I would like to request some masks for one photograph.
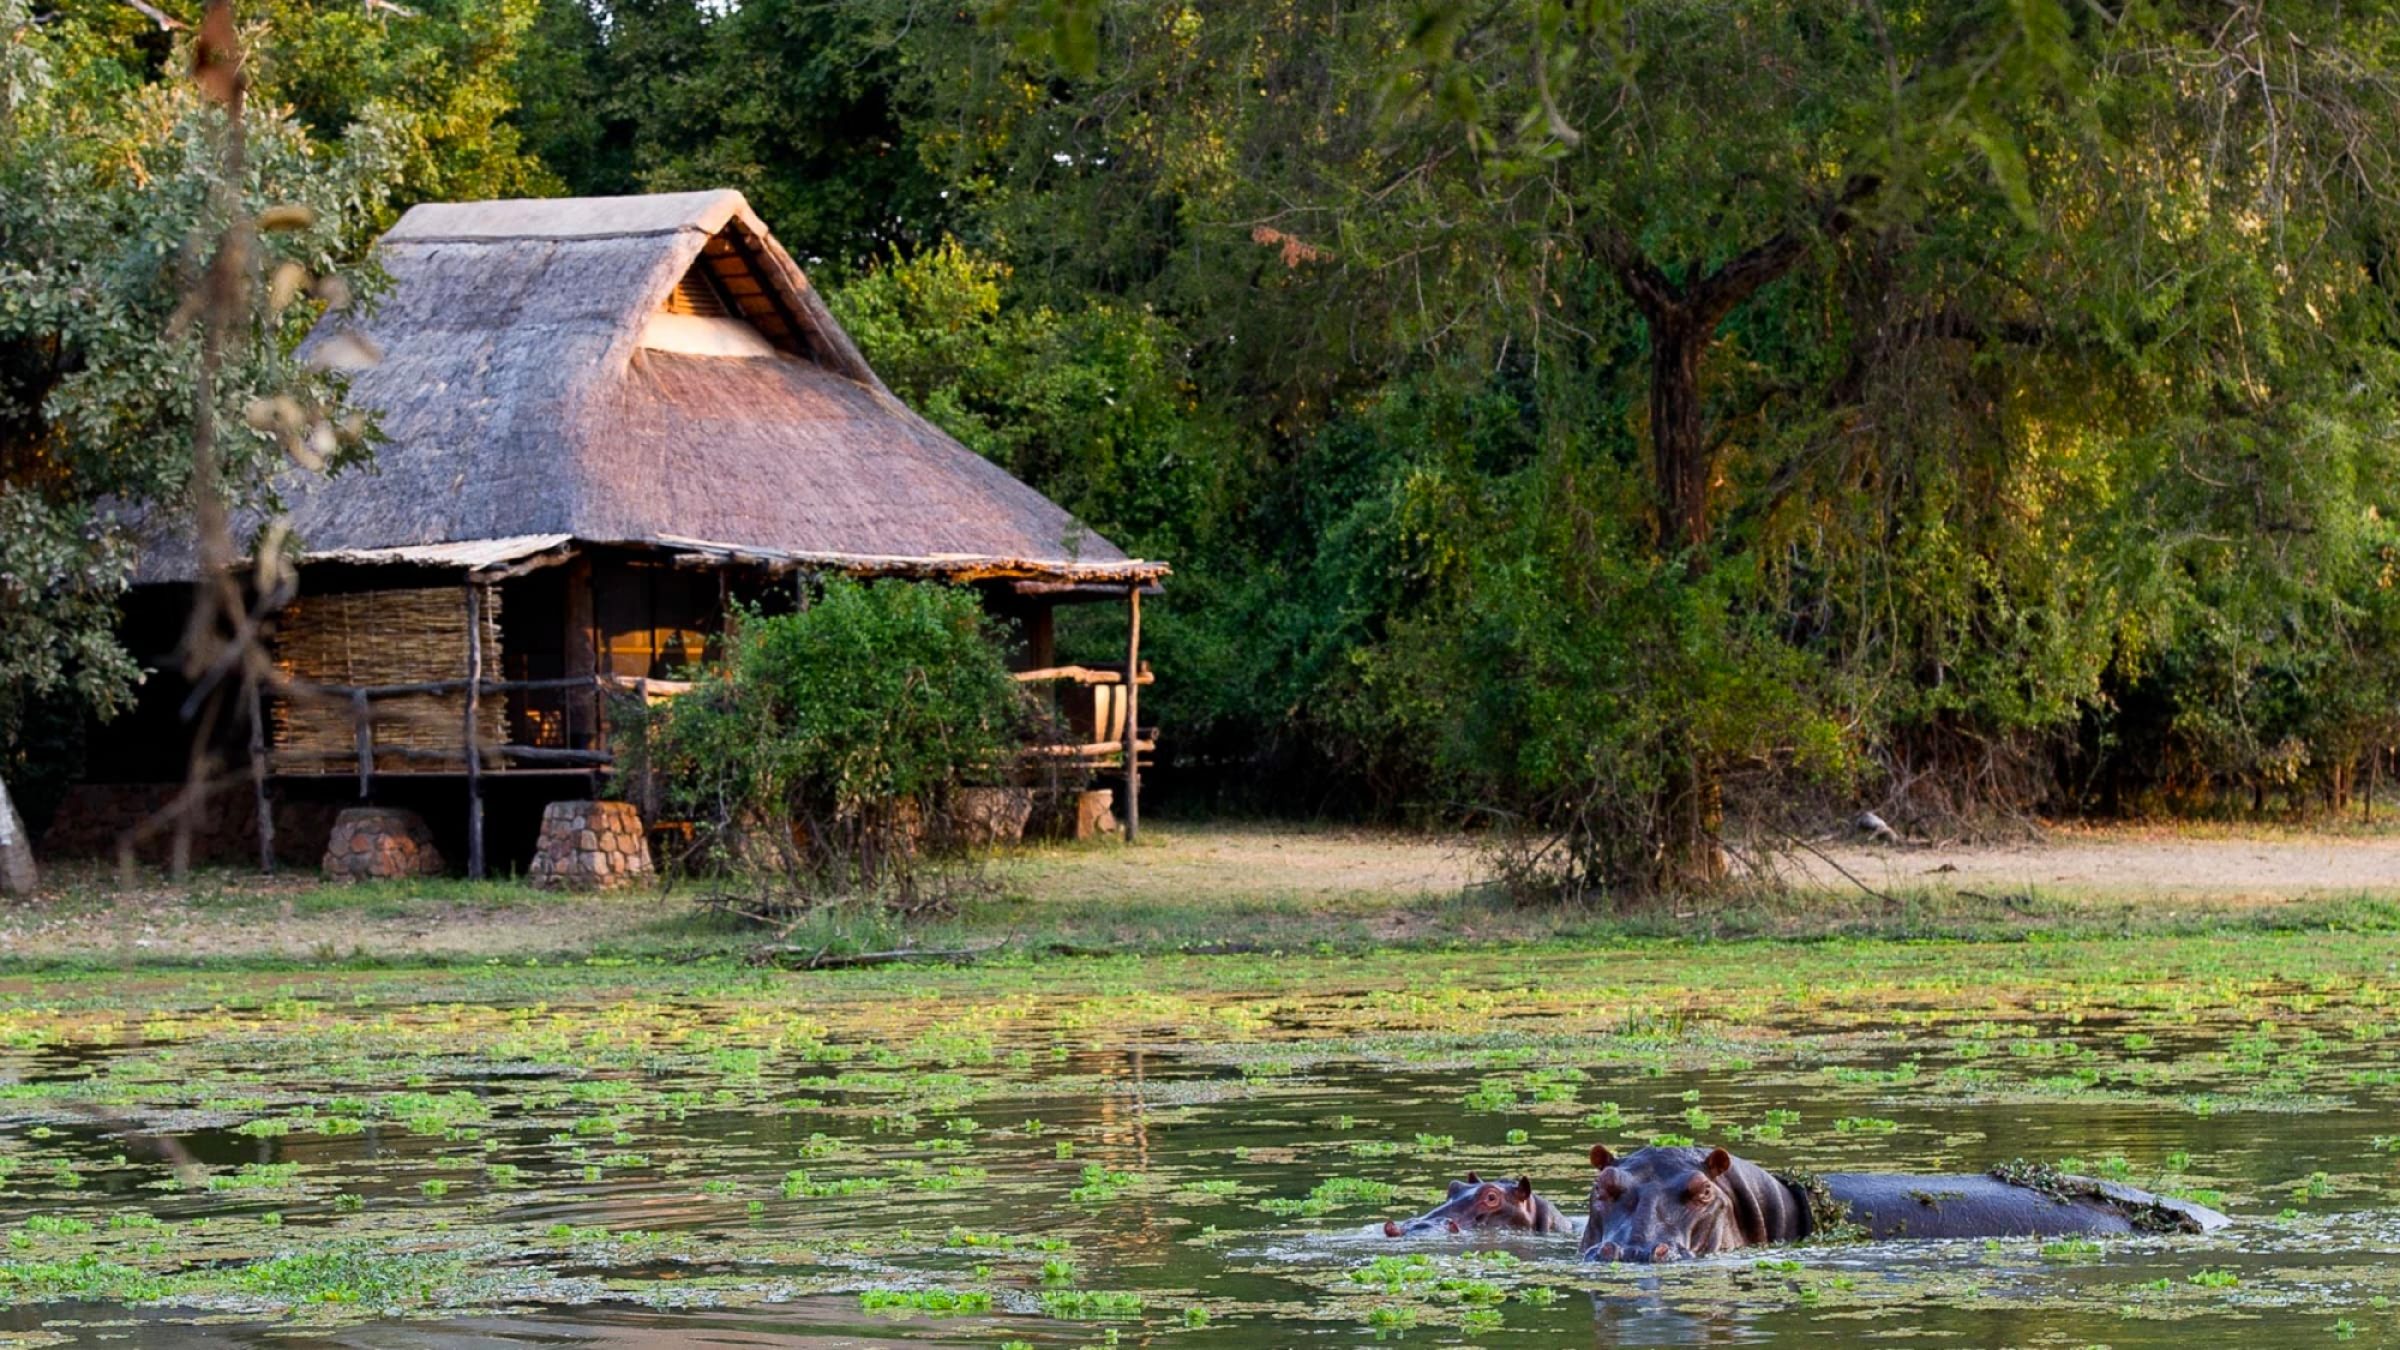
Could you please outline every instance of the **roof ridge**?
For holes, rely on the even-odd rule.
[[[466,243],[502,245],[532,241],[548,242],[589,241],[659,237],[688,232],[712,235],[718,233],[696,222],[684,222],[666,227],[600,232],[562,232],[552,233],[409,235],[395,240],[387,239],[378,242],[378,247],[393,247],[427,243]]]

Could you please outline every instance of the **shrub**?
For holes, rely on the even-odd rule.
[[[626,782],[653,796],[652,807],[697,826],[691,864],[762,883],[762,896],[782,907],[832,895],[874,893],[910,908],[929,899],[920,860],[952,853],[951,813],[961,788],[1004,781],[1033,725],[1032,706],[1008,672],[999,643],[973,592],[934,584],[837,579],[825,584],[807,609],[785,615],[740,615],[721,665],[699,673],[692,691],[660,707],[627,709]]]

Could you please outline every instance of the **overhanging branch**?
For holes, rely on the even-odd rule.
[[[1852,209],[1879,190],[1882,180],[1875,175],[1859,175],[1848,179],[1840,192],[1820,209],[1813,232],[1789,228],[1735,257],[1700,281],[1692,290],[1692,304],[1703,329],[1712,329],[1718,321],[1761,288],[1789,272],[1805,254],[1814,236],[1835,237],[1847,231],[1857,220]]]

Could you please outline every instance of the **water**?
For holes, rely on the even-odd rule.
[[[0,1343],[331,1346],[967,1346],[1497,1344],[2273,1345],[2400,1341],[2400,1062],[2391,1047],[2399,940],[2296,937],[1974,948],[1756,947],[1594,953],[1085,963],[1014,970],[821,976],[589,969],[12,981],[0,990]],[[1371,1226],[1430,1205],[1450,1176],[1520,1174],[1579,1216],[1593,1141],[1626,1149],[1663,1134],[1721,1143],[1772,1168],[1965,1172],[2025,1157],[2200,1197],[2237,1217],[2228,1233],[2061,1246],[2024,1241],[1801,1246],[1653,1270],[1579,1265],[1572,1240],[1393,1243]]]

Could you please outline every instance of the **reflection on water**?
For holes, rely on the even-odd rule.
[[[1621,964],[1450,957],[1401,988],[1341,968],[1224,967],[1249,982],[1171,995],[1136,978],[1059,993],[1030,978],[768,979],[734,994],[495,983],[415,998],[400,984],[263,978],[0,1005],[0,1330],[43,1344],[355,1346],[1060,1346],[1174,1339],[1220,1347],[1475,1341],[1613,1345],[2102,1343],[2178,1347],[2235,1334],[2248,1345],[2400,1339],[2391,987],[2370,959],[2353,978],[2198,980],[2171,965],[2002,995],[1901,972],[1830,995],[1736,971],[1732,993],[1629,992]],[[1800,1247],[1659,1269],[1578,1265],[1572,1239],[1392,1242],[1374,1224],[1421,1208],[1456,1174],[1527,1174],[1571,1215],[1581,1212],[1592,1141],[1630,1146],[1664,1134],[1713,1139],[1778,1169],[1964,1171],[2023,1156],[2202,1196],[2240,1220],[2227,1234],[2081,1246],[2023,1241]]]

